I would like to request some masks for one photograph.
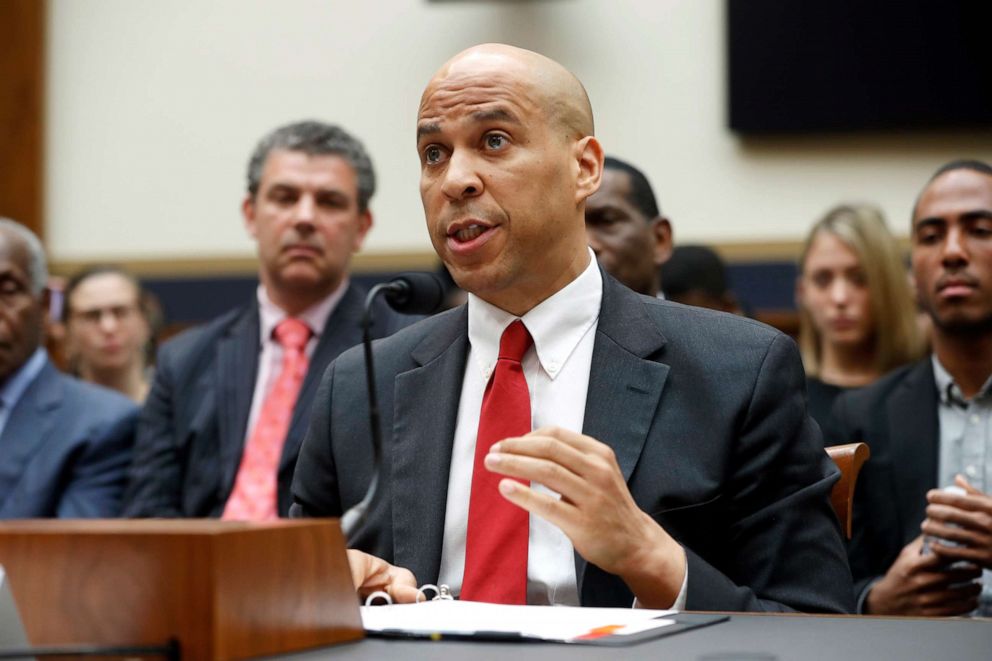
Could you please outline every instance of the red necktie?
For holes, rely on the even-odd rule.
[[[277,477],[282,450],[292,414],[308,365],[305,347],[311,333],[309,327],[299,319],[287,318],[278,324],[274,332],[276,340],[283,348],[282,366],[275,385],[265,398],[261,411],[244,450],[233,490],[226,504],[222,518],[226,520],[267,520],[277,518]]]
[[[522,358],[532,344],[532,338],[521,320],[516,320],[506,328],[500,340],[499,355],[493,374],[486,388],[481,409],[472,480],[466,541],[466,555],[461,597],[466,600],[510,604],[526,604],[529,524],[529,513],[503,498],[498,491],[498,482],[506,476],[490,472],[482,463],[493,444],[508,437],[521,436],[531,431],[530,396],[521,363]]]

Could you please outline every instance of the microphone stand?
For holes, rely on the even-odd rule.
[[[421,273],[411,273],[396,278],[388,282],[374,285],[366,297],[362,321],[364,355],[369,407],[369,419],[372,438],[373,459],[372,472],[369,486],[362,500],[345,512],[341,519],[341,526],[349,547],[354,542],[360,527],[365,521],[370,507],[378,492],[383,454],[380,415],[375,378],[371,333],[373,322],[373,305],[379,294],[384,294],[388,304],[397,311],[415,314],[431,314],[439,308],[443,300],[443,285],[434,275]]]
[[[369,406],[369,418],[372,440],[373,459],[372,474],[369,486],[363,499],[343,514],[340,525],[350,547],[359,528],[365,521],[369,507],[377,494],[382,458],[382,445],[380,416],[375,379],[371,332],[371,328],[374,321],[372,309],[375,299],[384,292],[397,292],[402,288],[394,282],[376,284],[367,295],[362,320],[364,356]]]

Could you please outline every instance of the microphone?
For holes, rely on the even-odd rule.
[[[372,476],[364,498],[342,515],[341,526],[349,547],[353,544],[359,529],[365,521],[369,507],[377,493],[381,470],[382,446],[380,417],[376,391],[372,349],[371,330],[373,323],[373,306],[377,297],[383,294],[390,307],[402,313],[420,315],[432,314],[441,307],[444,297],[444,286],[433,273],[405,273],[387,282],[375,285],[369,292],[365,301],[362,321],[364,354],[369,406],[369,419],[372,437],[373,461]]]
[[[400,275],[385,285],[384,289],[386,302],[396,311],[407,314],[420,315],[429,315],[439,310],[444,300],[444,287],[440,279],[432,273],[420,272],[414,272]]]

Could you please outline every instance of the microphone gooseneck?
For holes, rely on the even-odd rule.
[[[363,499],[343,514],[340,525],[350,548],[366,518],[369,508],[377,493],[381,470],[382,452],[381,424],[376,389],[372,346],[371,329],[374,323],[373,308],[376,298],[383,294],[387,303],[395,310],[409,314],[430,314],[438,310],[443,302],[444,288],[439,279],[431,273],[407,273],[388,282],[375,285],[366,296],[362,321],[364,355],[369,407],[369,420],[372,439],[373,459],[372,473],[368,488]]]
[[[385,299],[392,308],[401,313],[417,315],[429,315],[439,310],[443,302],[444,296],[444,288],[439,278],[431,273],[408,273],[397,277],[388,283],[385,288]]]

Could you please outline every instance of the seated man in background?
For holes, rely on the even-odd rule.
[[[700,245],[685,245],[674,248],[671,257],[661,266],[662,290],[666,299],[689,305],[707,308],[741,315],[743,312],[733,293],[728,287],[725,266],[718,254],[710,248]]]
[[[588,241],[600,265],[612,276],[636,292],[650,296],[657,296],[659,292],[659,268],[672,253],[672,229],[670,221],[661,214],[653,191],[646,177],[639,169],[617,158],[606,157],[600,187],[586,202],[585,223]]]
[[[279,128],[262,138],[249,160],[242,210],[246,229],[256,242],[260,264],[257,296],[247,304],[166,343],[160,351],[153,386],[141,416],[125,514],[134,517],[220,517],[241,520],[264,520],[287,515],[290,503],[290,483],[317,384],[326,366],[342,351],[360,342],[364,292],[348,280],[351,255],[360,249],[373,221],[368,205],[376,187],[372,162],[359,141],[337,126],[307,120]],[[374,337],[387,335],[400,325],[400,318],[382,305],[375,315]]]
[[[68,281],[64,294],[65,353],[69,371],[85,381],[92,382],[119,391],[140,404],[145,401],[150,385],[149,363],[152,356],[152,324],[144,293],[136,278],[118,266],[97,266],[80,271]]]
[[[61,374],[49,361],[42,345],[45,323],[47,267],[41,242],[29,229],[11,220],[0,218],[0,518],[72,517],[118,517],[131,454],[137,407],[122,395]]]
[[[959,616],[980,607],[981,614],[992,615],[992,468],[992,166],[976,161],[955,161],[942,166],[924,187],[913,210],[911,234],[912,269],[919,301],[932,320],[932,354],[917,363],[897,369],[870,386],[841,395],[832,409],[840,431],[839,440],[867,441],[873,454],[861,472],[855,497],[850,558],[860,612],[878,614]],[[984,591],[977,581],[984,571]],[[957,493],[938,489],[955,486]]]
[[[756,322],[638,295],[600,270],[587,243],[585,204],[599,186],[604,162],[587,94],[576,77],[557,63],[530,51],[492,43],[466,50],[441,67],[422,95],[417,124],[421,195],[431,242],[457,283],[469,293],[467,305],[433,316],[378,343],[375,348],[385,450],[379,493],[348,554],[358,592],[386,589],[398,600],[414,600],[416,581],[447,584],[462,599],[489,602],[601,606],[739,610],[845,611],[853,607],[850,574],[829,494],[839,472],[824,452],[818,430],[806,414],[798,350],[786,336]],[[362,498],[370,481],[372,460],[363,354],[357,348],[341,356],[324,375],[296,472],[294,494],[300,514],[338,517]]]

